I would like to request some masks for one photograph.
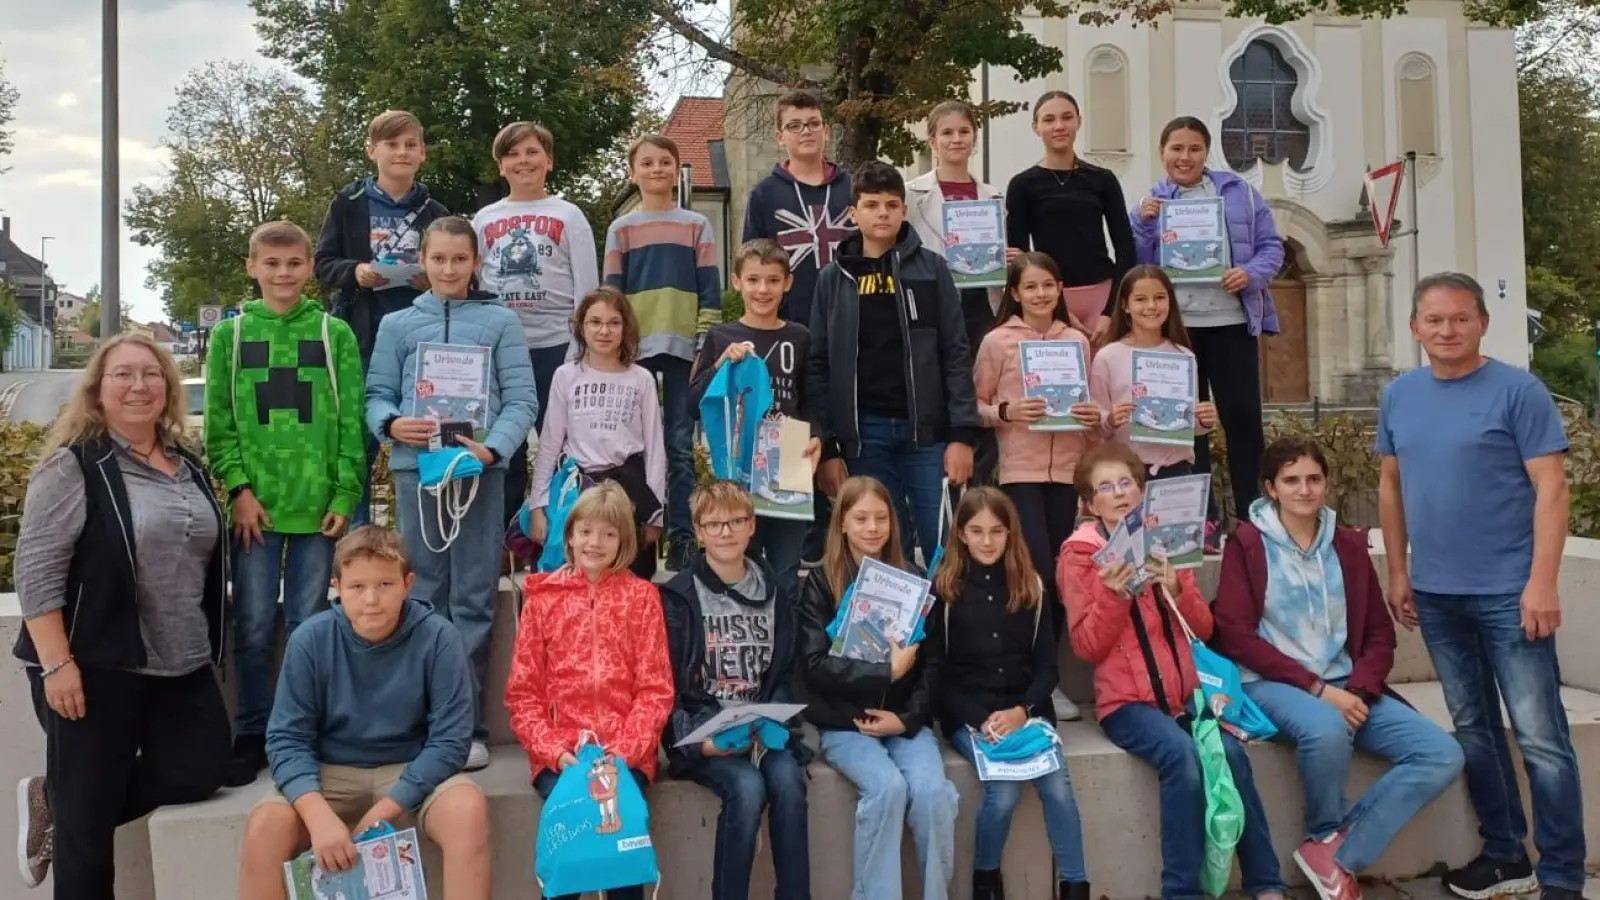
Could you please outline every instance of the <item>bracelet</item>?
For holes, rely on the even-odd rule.
[[[57,663],[44,669],[41,676],[41,680],[47,679],[61,671],[67,666],[74,662],[74,657],[70,654]]]
[[[1326,682],[1319,679],[1313,692],[1314,696],[1318,698],[1321,698],[1327,686]]]

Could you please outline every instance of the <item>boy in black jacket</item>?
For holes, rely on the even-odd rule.
[[[376,166],[377,174],[344,186],[331,201],[314,253],[314,275],[332,297],[331,314],[349,323],[356,336],[365,375],[380,322],[385,315],[407,308],[428,285],[418,254],[421,236],[432,221],[449,213],[444,206],[430,197],[427,187],[415,180],[417,171],[427,157],[421,122],[410,112],[391,110],[378,115],[370,124],[366,153]],[[379,450],[377,441],[367,437],[367,470],[362,497],[351,523],[356,526],[368,520],[370,472]]]
[[[770,722],[764,732],[677,748],[676,744],[728,707],[752,703],[792,702],[792,683],[798,627],[795,603],[780,595],[772,570],[745,555],[754,529],[754,507],[748,494],[732,481],[716,481],[696,490],[691,498],[691,517],[705,553],[663,587],[662,600],[676,687],[675,704],[663,739],[671,775],[704,785],[720,798],[712,900],[746,900],[762,812],[770,807],[769,831],[777,885],[776,900],[809,900],[809,853],[805,766],[810,756],[797,731]]]
[[[864,164],[853,179],[851,213],[862,232],[840,244],[838,258],[820,273],[812,310],[807,395],[818,399],[813,408],[825,452],[818,478],[825,492],[834,493],[847,475],[871,475],[889,490],[900,522],[914,525],[925,562],[930,560],[941,538],[938,532],[941,480],[947,476],[953,485],[964,484],[972,474],[972,448],[980,431],[965,324],[959,295],[943,258],[923,248],[914,229],[906,221],[905,180],[893,166],[875,161]],[[902,530],[905,557],[914,557],[910,528]]]

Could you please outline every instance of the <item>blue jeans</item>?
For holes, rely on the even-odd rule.
[[[1255,681],[1244,684],[1245,692],[1279,729],[1279,738],[1295,744],[1305,803],[1305,822],[1307,838],[1322,840],[1343,829],[1347,833],[1335,861],[1348,872],[1359,873],[1375,862],[1402,828],[1454,781],[1464,765],[1458,742],[1427,718],[1394,697],[1382,696],[1369,706],[1368,720],[1353,735],[1337,708],[1297,687],[1277,682]],[[1356,748],[1394,763],[1353,807],[1347,806],[1344,790],[1350,761]],[[1331,683],[1343,688],[1343,679]]]
[[[854,784],[859,794],[855,818],[852,900],[877,900],[902,897],[901,847],[904,822],[910,822],[922,875],[924,900],[946,900],[954,871],[954,827],[959,805],[958,791],[945,775],[939,747],[930,729],[923,728],[913,737],[874,738],[851,730],[821,730],[821,749],[825,760]]]
[[[747,900],[750,894],[750,881],[761,818],[769,810],[769,828],[776,885],[775,900],[811,900],[806,774],[792,752],[783,750],[766,752],[758,769],[748,755],[711,757],[695,762],[686,777],[712,791],[722,803],[716,829],[712,900]]]
[[[533,785],[542,800],[548,798],[559,781],[559,773],[546,769],[541,769],[535,775]],[[630,886],[604,891],[604,900],[644,900],[644,886]],[[637,769],[629,769],[641,792],[647,791],[649,785],[649,779]],[[555,898],[551,900],[581,900],[582,895],[573,894]]]
[[[1041,800],[1045,829],[1048,834],[1060,881],[1087,883],[1081,822],[1068,770],[1064,764],[1059,770],[1031,781]],[[1015,810],[1021,799],[1024,782],[1008,781],[983,782],[984,797],[977,815],[976,843],[974,868],[987,871],[1000,869],[1005,845]],[[965,758],[975,763],[970,733],[965,728],[957,730],[950,740],[953,747]]]
[[[1158,771],[1162,856],[1162,900],[1197,900],[1202,897],[1201,878],[1205,855],[1205,796],[1202,772],[1192,736],[1180,723],[1149,704],[1131,703],[1117,708],[1100,722],[1105,733],[1113,743],[1154,767]],[[1238,849],[1244,891],[1252,896],[1285,890],[1264,809],[1255,786],[1245,746],[1224,732],[1222,739],[1233,778],[1244,806],[1244,830]]]
[[[548,404],[548,396],[555,371],[565,362],[570,345],[563,344],[555,347],[531,349],[529,353],[534,371],[538,403],[534,433],[541,431]],[[525,439],[518,447],[509,461],[506,471],[503,506],[505,514],[501,524],[503,528],[516,516],[529,491],[529,471],[528,446]]]
[[[797,598],[799,590],[798,578],[802,551],[811,522],[768,517],[757,517],[755,531],[746,553],[753,556],[763,555],[768,565],[773,569],[780,590],[786,597]]]
[[[693,547],[695,539],[689,511],[689,498],[696,486],[693,446],[695,418],[689,389],[691,362],[665,353],[638,361],[643,368],[660,377],[663,395],[662,409],[664,442],[667,461],[667,492],[666,529],[669,545],[687,544]]]
[[[913,523],[924,562],[931,561],[934,550],[939,544],[938,524],[946,444],[942,443],[920,446],[914,444],[909,421],[865,414],[860,416],[861,453],[858,457],[846,459],[849,474],[871,476],[884,484],[894,502],[894,509],[901,531],[903,550],[909,563],[913,558]]]
[[[304,621],[327,606],[333,559],[334,542],[320,534],[292,535],[263,531],[264,545],[252,543],[236,545],[233,567],[234,643],[234,663],[237,680],[236,732],[241,735],[264,736],[274,696],[272,667],[276,658],[280,587],[282,596],[285,638]]]
[[[1495,859],[1525,860],[1528,830],[1501,714],[1501,699],[1505,702],[1531,787],[1534,813],[1535,843],[1540,853],[1536,872],[1542,885],[1581,891],[1585,881],[1584,861],[1586,854],[1579,770],[1559,689],[1561,683],[1554,637],[1529,642],[1521,624],[1521,603],[1519,595],[1454,596],[1415,591],[1415,602],[1422,633],[1439,677],[1465,759],[1466,782],[1480,825],[1484,853]]]
[[[425,493],[419,507],[417,471],[394,471],[395,504],[399,526],[416,577],[410,596],[431,603],[436,610],[456,625],[470,657],[475,697],[474,741],[485,742],[488,736],[484,715],[484,688],[487,678],[494,618],[497,606],[501,548],[506,524],[501,519],[506,470],[489,467],[480,478],[477,495],[460,524],[458,538],[441,554],[428,548],[442,546],[433,495]]]

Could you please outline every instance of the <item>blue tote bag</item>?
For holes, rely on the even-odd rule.
[[[1276,727],[1256,703],[1244,693],[1240,671],[1235,663],[1211,650],[1198,639],[1180,612],[1173,597],[1163,588],[1158,588],[1159,593],[1164,597],[1189,640],[1194,664],[1207,707],[1224,729],[1243,741],[1264,741],[1272,739],[1277,733]]]
[[[546,539],[535,567],[537,572],[554,572],[565,563],[564,532],[566,521],[583,488],[582,477],[574,457],[569,456],[563,461],[552,478],[546,507],[547,527]],[[531,535],[531,509],[525,502],[518,512],[518,524],[524,535]]]
[[[606,752],[588,735],[575,752],[577,762],[563,771],[541,811],[536,848],[536,875],[546,897],[602,891],[659,882],[659,868],[649,832],[649,811],[640,788],[625,763]]]

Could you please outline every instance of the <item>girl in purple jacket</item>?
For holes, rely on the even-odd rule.
[[[1158,215],[1162,201],[1214,197],[1223,199],[1231,265],[1219,284],[1179,284],[1176,298],[1196,356],[1200,399],[1213,401],[1229,444],[1228,460],[1237,514],[1243,518],[1260,492],[1259,462],[1264,448],[1258,337],[1279,333],[1277,313],[1267,287],[1284,262],[1284,247],[1265,199],[1251,185],[1232,172],[1209,169],[1205,164],[1211,143],[1210,131],[1201,120],[1185,116],[1171,120],[1161,132],[1160,148],[1167,177],[1156,184],[1130,215],[1139,263],[1159,264]],[[1209,436],[1200,434],[1195,441],[1195,472],[1210,472]],[[1207,549],[1213,552],[1216,545],[1214,530],[1208,528]]]

